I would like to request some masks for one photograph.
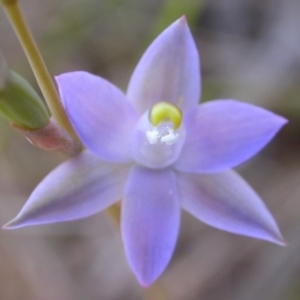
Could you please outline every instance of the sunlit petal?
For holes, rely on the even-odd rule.
[[[253,190],[238,174],[233,171],[226,171],[218,174],[205,174],[205,175],[181,173],[178,174],[178,186],[183,208],[195,216],[202,221],[214,227],[234,233],[262,239],[285,246],[285,242],[283,239],[274,219],[264,204],[259,197]]]
[[[121,91],[111,83],[100,77],[84,72],[73,72],[60,75],[56,78],[62,100],[66,111],[74,128],[82,141],[87,148],[102,159],[107,161],[116,162],[125,162],[131,160],[131,154],[130,147],[131,135],[135,122],[137,118],[134,110]]]
[[[134,167],[131,172],[126,188],[124,198],[122,204],[122,221],[121,225],[125,251],[130,265],[133,271],[141,285],[147,286],[153,283],[164,270],[170,260],[175,247],[178,233],[180,218],[180,209],[175,174],[170,170],[152,170],[140,167]]]
[[[129,99],[134,105],[138,113],[141,114],[152,107],[156,103],[162,101],[170,102],[182,108],[188,108],[194,106],[199,102],[200,92],[200,66],[198,54],[195,44],[184,16],[175,22],[159,35],[146,51],[139,62],[131,78],[127,93]]]
[[[287,121],[282,117],[257,106],[231,100],[217,100],[205,103],[191,110],[185,115],[184,120],[186,131],[186,140],[178,160],[175,167],[181,171],[198,173],[209,172],[219,172],[237,166],[253,156],[267,144]]]
[[[115,202],[121,199],[125,182],[128,172],[128,166],[110,164],[102,161],[91,153],[86,151],[72,158],[59,166],[50,173],[35,189],[17,217],[7,224],[4,228],[11,229],[31,225],[53,223],[78,219],[90,216],[103,210]]]

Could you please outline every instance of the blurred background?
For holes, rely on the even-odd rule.
[[[155,291],[150,292],[139,287],[126,262],[119,233],[104,213],[72,223],[43,226],[12,231],[0,231],[0,299],[7,300],[120,300],[124,299],[185,300],[252,300],[256,299],[273,300],[300,300],[300,0],[294,0],[143,0],[20,0],[26,17],[52,75],[77,70],[84,70],[103,76],[125,90],[131,73],[140,56],[153,38],[181,15],[186,14],[198,48],[201,54],[203,95],[202,101],[223,98],[232,98],[262,106],[288,118],[290,122],[261,153],[237,169],[261,196],[275,217],[289,245],[285,248],[273,244],[220,231],[205,225],[183,212],[180,236],[174,256],[168,268],[161,277]],[[16,215],[37,183],[65,158],[40,151],[29,144],[24,137],[12,130],[4,119],[0,117],[0,223],[4,224]],[[9,66],[26,78],[39,91],[29,66],[4,12],[0,8],[0,46]]]

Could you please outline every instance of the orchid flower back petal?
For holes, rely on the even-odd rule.
[[[148,286],[153,283],[164,270],[169,262],[175,247],[178,234],[180,218],[180,209],[175,175],[170,169],[160,170],[152,170],[136,166],[132,168],[125,191],[124,198],[122,204],[122,212],[121,227],[125,250],[130,265],[139,282],[143,286]]]
[[[279,130],[287,121],[286,119],[262,108],[252,105],[232,100],[217,100],[205,103],[191,110],[185,115],[184,122],[186,130],[186,140],[179,158],[175,167],[179,170],[186,172],[201,173],[219,172],[236,166],[244,162],[250,158],[263,148],[275,135]]]
[[[182,173],[178,175],[178,184],[183,208],[205,223],[214,227],[234,233],[261,239],[282,245],[286,245],[274,219],[264,204],[259,197],[254,191],[236,172],[231,170],[216,174],[207,174],[203,175]]]
[[[198,54],[195,44],[184,16],[175,22],[159,35],[146,51],[139,62],[131,78],[127,92],[128,98],[133,104],[137,111],[140,115],[151,108],[155,103],[163,101],[170,102],[181,108],[189,108],[196,105],[199,101],[200,93],[200,66]]]
[[[113,165],[99,160],[96,156],[89,152],[85,151],[65,162],[52,171],[36,188],[17,217],[3,227],[7,229],[12,229],[32,225],[54,223],[79,219],[90,216],[99,212],[121,199],[123,190],[128,172],[128,166]]]
[[[68,116],[77,133],[84,144],[88,149],[105,161],[118,162],[126,162],[131,160],[131,152],[130,148],[131,134],[137,117],[135,112],[131,105],[126,98],[122,91],[104,79],[100,77],[84,72],[73,72],[57,76],[56,79],[62,101]]]

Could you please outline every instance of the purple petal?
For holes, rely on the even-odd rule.
[[[179,158],[176,164],[176,169],[186,172],[204,173],[207,172],[219,172],[237,166],[253,156],[267,144],[287,121],[286,119],[264,109],[248,104],[232,100],[217,100],[200,105],[189,111],[185,116],[184,121],[186,128],[186,140]]]
[[[131,78],[129,85],[127,94],[129,99],[134,105],[138,113],[141,114],[152,107],[156,103],[162,101],[168,101],[182,108],[189,108],[198,103],[200,95],[200,64],[197,50],[184,16],[175,22],[159,35],[146,51],[139,62]]]
[[[178,234],[180,219],[180,209],[176,181],[174,173],[170,169],[158,170],[152,170],[140,167],[134,167],[131,172],[125,191],[125,195],[122,205],[122,216],[121,223],[122,233],[126,254],[130,265],[139,282],[143,286],[148,286],[152,284],[165,269],[173,253]]]
[[[65,162],[52,171],[35,189],[17,217],[10,222],[4,227],[7,229],[12,229],[30,225],[53,223],[78,219],[90,216],[103,210],[115,202],[121,199],[128,172],[128,167],[124,165],[115,165],[104,162],[89,152],[85,151]]]
[[[183,208],[205,223],[214,227],[234,233],[248,236],[258,238],[282,245],[286,244],[278,228],[274,219],[264,204],[255,192],[238,174],[230,170],[216,174],[207,174],[203,175],[195,174],[179,173],[178,180],[179,191]]]
[[[77,133],[84,144],[87,148],[102,159],[107,161],[116,162],[128,162],[131,158],[131,152],[130,148],[131,134],[137,117],[131,105],[126,99],[123,93],[115,86],[100,77],[84,72],[73,72],[60,75],[56,78],[62,100],[69,118]]]

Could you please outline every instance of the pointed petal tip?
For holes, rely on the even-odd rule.
[[[141,274],[136,270],[132,270],[135,277],[138,282],[138,283],[142,288],[146,289],[151,287],[158,279],[162,274],[164,270],[161,272],[157,274]]]
[[[280,237],[276,242],[277,244],[281,246],[286,247],[288,246],[288,242],[282,237]]]
[[[275,113],[271,113],[272,116],[273,114],[273,117],[269,119],[270,124],[272,124],[273,128],[273,135],[271,139],[274,138],[274,137],[282,128],[283,127],[290,121],[284,117],[279,115]]]
[[[286,240],[282,240],[282,241],[279,245],[283,247],[285,247],[289,246],[288,242]]]
[[[18,221],[15,217],[15,219],[13,219],[7,223],[2,226],[2,229],[7,230],[8,230],[16,229],[21,226],[18,225]]]
[[[141,287],[145,289],[149,288],[153,283],[154,281],[149,282],[141,280],[138,279],[138,281]]]
[[[286,124],[290,121],[284,117],[280,116],[281,122],[281,126],[287,125]]]
[[[187,17],[184,15],[182,15],[179,19],[179,20],[181,23],[182,24],[187,24]]]
[[[37,225],[34,223],[27,222],[27,220],[21,217],[23,216],[19,215],[17,216],[2,226],[2,229],[7,230],[13,230],[29,226]]]
[[[281,246],[285,247],[288,246],[288,242],[284,239],[280,232],[277,232],[273,234],[271,238],[267,239],[266,240],[273,243],[278,245]]]
[[[156,281],[161,275],[161,274],[158,275],[154,277],[148,278],[142,276],[142,278],[139,274],[135,274],[135,276],[140,286],[145,289],[150,288]]]
[[[4,225],[3,224],[2,229],[7,230],[11,229],[10,228],[8,223]]]
[[[282,116],[275,113],[272,113],[274,117],[273,120],[276,124],[279,124],[277,125],[281,127],[280,128],[287,124],[289,121],[288,119]]]
[[[189,32],[189,27],[187,19],[188,18],[184,15],[183,15],[172,24],[176,24],[177,30],[184,30],[188,29]]]

